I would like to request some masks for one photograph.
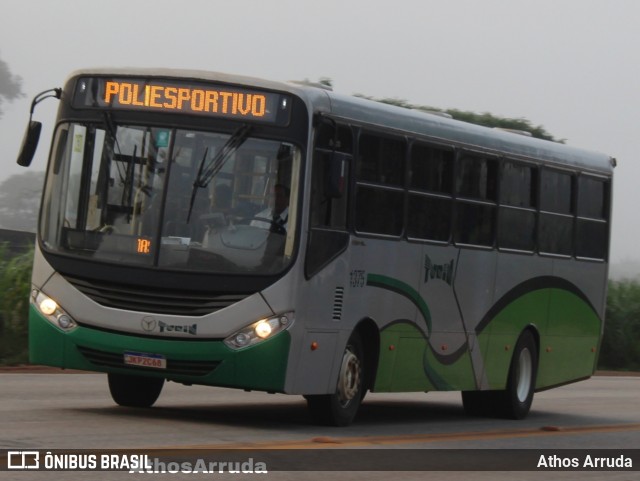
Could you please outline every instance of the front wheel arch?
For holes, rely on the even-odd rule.
[[[336,426],[347,426],[354,420],[365,393],[365,380],[366,364],[362,340],[357,330],[351,334],[342,356],[342,360],[335,391],[331,394],[305,396],[310,413],[320,424]]]
[[[368,318],[361,321],[353,331],[357,332],[362,342],[365,360],[365,380],[364,391],[373,390],[377,373],[380,350],[380,334],[377,324],[371,319]]]

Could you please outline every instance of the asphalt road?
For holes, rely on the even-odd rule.
[[[563,453],[566,448],[587,453],[602,449],[623,450],[640,448],[640,378],[598,376],[583,382],[536,394],[532,411],[526,420],[516,421],[466,417],[463,412],[459,393],[368,394],[355,423],[348,428],[332,428],[312,425],[302,397],[260,393],[168,383],[155,406],[149,410],[124,408],[114,405],[109,395],[105,376],[100,374],[0,373],[0,450],[103,449],[129,449],[150,452],[160,449],[240,449],[291,450],[313,450],[318,462],[307,471],[270,472],[266,475],[220,474],[166,474],[163,479],[256,479],[365,479],[369,481],[393,479],[453,479],[494,480],[505,479],[612,480],[621,481],[640,480],[640,466],[634,466],[635,471],[546,471],[543,467],[529,472],[391,471],[348,472],[328,471],[317,473],[312,470],[333,469],[347,449],[357,456],[371,456],[371,450],[376,450],[372,461],[398,459],[398,470],[410,449],[466,449],[470,451],[456,453],[462,461],[482,449],[513,449],[544,450],[545,454]],[[46,472],[0,472],[0,479],[57,479],[72,480],[151,479],[155,475],[114,472],[54,473]]]

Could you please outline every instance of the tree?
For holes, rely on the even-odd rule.
[[[26,171],[25,173],[14,175],[8,178],[0,184],[0,227],[7,229],[32,232],[36,229],[39,207],[44,179],[44,172],[40,171]]]
[[[354,94],[354,96],[401,107],[416,110],[433,113],[434,112],[450,115],[452,118],[474,124],[510,130],[529,132],[533,137],[556,142],[564,143],[566,139],[556,139],[549,133],[541,125],[535,126],[528,120],[524,118],[507,118],[496,116],[488,112],[480,113],[455,109],[448,109],[444,110],[439,108],[428,106],[411,104],[405,100],[396,98],[376,98],[360,94]],[[332,88],[334,83],[330,77],[320,77],[316,83],[308,79],[298,82],[305,85],[318,86]]]
[[[4,99],[11,101],[25,95],[22,91],[22,77],[12,75],[7,64],[0,58],[0,118],[2,118],[2,104]]]
[[[599,365],[600,369],[629,370],[640,370],[640,282],[625,280],[623,281],[610,281],[609,283],[605,329],[600,352]]]
[[[495,127],[504,129],[528,132],[534,137],[546,140],[564,143],[564,139],[556,139],[541,126],[534,126],[529,120],[522,118],[507,118],[496,116],[488,112],[480,113],[455,109],[448,109],[444,110],[435,107],[419,105],[413,105],[404,100],[395,98],[388,98],[378,99],[360,94],[355,95],[359,97],[405,108],[429,112],[436,112],[450,115],[454,119],[488,127]]]
[[[8,364],[23,363],[28,361],[27,333],[28,327],[29,294],[31,287],[31,276],[34,252],[33,245],[27,252],[11,257],[6,245],[0,244],[0,365]]]

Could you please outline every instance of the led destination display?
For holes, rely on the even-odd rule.
[[[171,113],[193,114],[249,120],[283,125],[288,122],[290,102],[287,96],[277,93],[210,84],[181,81],[152,80],[144,79],[82,78],[78,81],[74,98],[74,107],[85,108],[97,107],[130,110],[160,111]]]

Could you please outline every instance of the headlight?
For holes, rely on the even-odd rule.
[[[229,347],[235,350],[250,346],[272,337],[279,332],[288,329],[293,323],[293,313],[287,313],[281,315],[260,320],[248,326],[226,338],[224,342]]]
[[[35,289],[32,292],[32,302],[41,314],[50,322],[55,326],[66,331],[70,331],[77,326],[76,322],[58,305],[56,301],[52,299],[42,292]]]

